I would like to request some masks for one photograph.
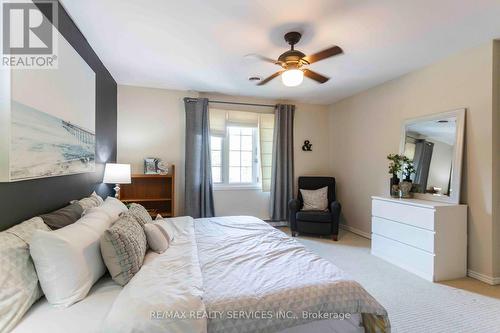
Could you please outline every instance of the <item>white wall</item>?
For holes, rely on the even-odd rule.
[[[133,173],[143,173],[143,158],[148,157],[157,157],[176,165],[176,205],[175,209],[178,214],[183,206],[184,198],[184,136],[185,120],[184,115],[181,111],[183,107],[183,98],[193,95],[187,92],[118,85],[118,100],[117,159],[118,163],[131,163]]]
[[[176,165],[176,214],[182,214],[184,191],[184,158],[185,122],[183,98],[187,96],[192,97],[207,97],[211,99],[238,102],[243,102],[267,104],[274,104],[279,101],[213,94],[209,94],[118,85],[118,153],[117,158],[120,163],[132,163],[133,172],[143,173],[143,157],[159,157]],[[329,155],[330,150],[328,137],[329,127],[329,112],[327,106],[307,104],[296,104],[295,125],[295,175],[329,175]],[[216,215],[252,215],[265,219],[269,218],[269,193],[253,190],[224,190],[214,192]],[[266,109],[232,105],[216,104],[217,109],[247,110],[262,111]],[[313,152],[303,152],[301,149],[304,139],[310,140],[313,145]]]
[[[215,211],[218,216],[248,215],[257,217],[265,220],[269,218],[270,192],[263,192],[259,190],[246,190],[218,190],[214,191]]]
[[[468,265],[471,270],[489,276],[493,276],[492,242],[493,220],[492,181],[493,170],[492,166],[493,154],[492,136],[493,132],[492,114],[492,66],[493,44],[489,43],[446,59],[438,63],[378,86],[332,105],[330,116],[331,166],[332,173],[337,177],[339,199],[343,206],[343,217],[348,225],[366,232],[371,232],[371,222],[370,218],[371,204],[370,196],[375,195],[388,194],[389,180],[386,157],[388,153],[398,152],[401,125],[404,119],[467,107],[463,178],[462,185],[462,202],[469,205],[468,224]]]

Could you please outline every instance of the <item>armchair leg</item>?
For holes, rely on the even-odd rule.
[[[338,235],[337,234],[333,234],[332,236],[332,240],[334,241],[338,241]]]

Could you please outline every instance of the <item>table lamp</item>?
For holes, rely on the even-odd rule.
[[[119,184],[131,184],[131,169],[130,164],[126,164],[106,163],[104,172],[103,183],[110,184],[115,184],[114,191],[115,189],[115,197],[119,199],[120,197],[120,188]]]

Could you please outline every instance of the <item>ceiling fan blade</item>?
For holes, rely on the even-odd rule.
[[[277,65],[281,65],[281,62],[278,61],[265,56],[264,56],[257,54],[249,54],[244,57],[249,57],[254,58],[267,62],[272,63]]]
[[[304,69],[303,71],[305,76],[316,81],[320,83],[324,83],[328,81],[330,79],[316,72],[312,71],[308,69]]]
[[[336,46],[333,46],[333,47],[326,49],[311,55],[307,56],[306,55],[303,59],[309,63],[310,64],[314,63],[327,58],[343,53],[343,51],[340,47]]]
[[[259,86],[263,85],[267,83],[278,76],[282,74],[283,71],[279,71],[275,73],[265,79],[261,81],[257,84]]]

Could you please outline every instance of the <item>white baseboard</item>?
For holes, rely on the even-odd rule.
[[[478,280],[486,283],[490,285],[495,285],[500,284],[500,277],[494,277],[480,273],[473,271],[469,269],[468,271],[467,269],[467,275]]]
[[[358,229],[348,225],[342,224],[338,225],[343,229],[351,232],[365,238],[371,239],[371,234]]]

